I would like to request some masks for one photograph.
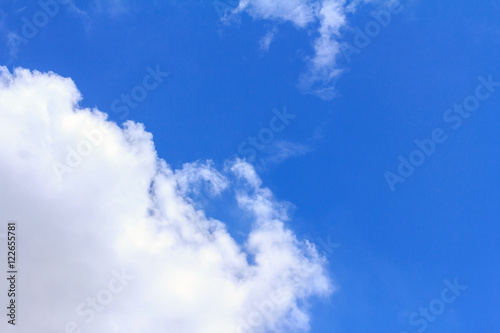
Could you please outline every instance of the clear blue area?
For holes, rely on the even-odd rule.
[[[298,30],[289,23],[254,21],[245,14],[238,23],[222,25],[211,1],[130,1],[123,12],[96,7],[94,2],[78,1],[80,8],[88,12],[87,17],[65,7],[11,58],[6,44],[8,32],[21,32],[24,16],[31,19],[40,9],[36,1],[2,1],[2,48],[0,64],[54,72],[72,78],[84,96],[82,106],[97,107],[119,123],[124,120],[111,108],[112,102],[142,82],[149,66],[169,73],[162,83],[130,112],[127,118],[143,123],[153,133],[158,154],[174,167],[196,160],[212,159],[217,166],[238,155],[238,145],[269,125],[275,107],[297,116],[275,139],[308,145],[312,151],[279,163],[263,163],[269,151],[259,151],[254,162],[265,183],[279,199],[292,202],[295,206],[290,225],[301,238],[308,236],[329,259],[329,270],[339,290],[328,300],[316,299],[310,303],[312,332],[418,332],[424,325],[419,314],[419,325],[410,325],[408,316],[441,297],[445,279],[469,287],[432,320],[427,320],[426,332],[500,333],[500,267],[499,263],[500,211],[500,86],[455,130],[442,119],[445,111],[474,93],[481,76],[500,82],[500,3],[496,1],[412,1],[390,24],[349,62],[341,58],[338,63],[345,71],[336,83],[337,97],[329,102],[300,92],[296,85],[305,68],[304,56],[312,55],[311,40],[307,30]],[[397,183],[392,192],[383,174],[387,171],[397,173],[400,154],[406,159],[417,147],[413,140],[430,138],[435,128],[442,128],[447,136],[404,183]],[[208,209],[228,222],[231,231],[247,228],[216,204]],[[259,49],[259,39],[276,26],[278,33],[267,54]],[[351,18],[351,27],[363,27],[372,20],[367,10]],[[352,43],[354,30],[345,30],[343,40]],[[321,246],[329,242],[342,244],[334,247]]]

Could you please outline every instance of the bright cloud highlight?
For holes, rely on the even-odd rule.
[[[200,333],[277,332],[308,331],[310,318],[303,302],[314,296],[328,296],[334,290],[325,270],[325,260],[309,242],[299,240],[287,226],[289,204],[277,201],[269,189],[265,188],[252,166],[242,160],[228,162],[224,170],[219,170],[210,162],[187,163],[179,170],[174,170],[156,154],[152,134],[145,131],[143,125],[129,121],[121,126],[106,120],[107,115],[95,109],[80,108],[78,104],[82,98],[73,81],[54,74],[18,69],[11,73],[3,66],[0,71],[0,182],[1,221],[17,220],[20,240],[19,274],[23,292],[19,296],[19,316],[30,320],[21,320],[18,326],[6,331],[29,332],[155,332]],[[235,242],[224,223],[208,216],[196,206],[190,195],[202,187],[206,186],[215,197],[226,190],[234,194],[234,204],[253,224],[244,244]],[[297,24],[308,20],[307,14],[290,14]],[[78,164],[72,155],[72,151],[81,156]]]

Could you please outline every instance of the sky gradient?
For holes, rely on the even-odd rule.
[[[91,0],[63,3],[47,1],[4,1],[0,8],[2,84],[0,96],[2,180],[0,226],[16,219],[20,226],[21,248],[27,255],[20,265],[25,272],[25,305],[19,309],[19,332],[32,332],[27,319],[43,305],[51,274],[38,273],[44,266],[63,271],[66,294],[59,302],[69,309],[48,318],[49,312],[41,311],[35,321],[44,323],[38,332],[64,332],[65,322],[80,319],[74,310],[85,297],[95,294],[124,262],[137,271],[137,281],[147,281],[146,270],[155,270],[172,284],[183,280],[166,277],[185,271],[195,272],[184,286],[164,287],[159,274],[146,291],[133,284],[81,331],[99,333],[120,327],[120,315],[128,313],[126,300],[159,293],[140,301],[156,310],[139,314],[130,324],[139,332],[214,332],[238,325],[240,332],[388,332],[494,333],[500,330],[499,244],[500,152],[500,44],[500,1],[360,1],[320,0],[176,1]],[[69,147],[77,147],[82,137],[70,134],[94,130],[100,119],[94,108],[109,116],[110,139],[68,173],[51,162],[64,163]],[[270,295],[283,290],[289,293],[282,308],[248,331],[240,327]],[[55,232],[45,240],[69,237],[43,254],[57,254],[68,245],[68,256],[35,257],[44,240],[35,236],[46,229]],[[73,254],[78,272],[102,271],[87,289],[71,282],[81,280],[67,272]],[[169,235],[183,234],[174,253],[187,261],[186,268],[168,251]],[[105,254],[98,260],[77,253],[94,243]],[[149,220],[164,221],[148,210],[156,211],[175,227],[159,223],[156,231],[146,226]],[[191,240],[180,231],[184,225],[205,230]],[[150,248],[138,241],[131,249],[125,246],[132,234],[143,235]],[[295,270],[300,281],[290,282],[280,274]],[[79,204],[97,205],[105,203],[89,215]],[[214,269],[196,267],[213,259]],[[145,220],[135,226],[126,214]],[[181,303],[178,314],[169,296]],[[40,288],[28,287],[27,281],[40,282]],[[4,320],[0,324],[8,332],[15,332]],[[92,196],[102,190],[102,202]],[[226,281],[227,266],[234,276]],[[109,186],[99,190],[99,181]],[[86,226],[83,217],[94,220]]]

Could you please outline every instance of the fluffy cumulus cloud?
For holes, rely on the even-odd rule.
[[[275,20],[281,22],[290,22],[298,28],[306,28],[313,27],[317,28],[313,43],[314,54],[307,59],[307,69],[301,76],[299,80],[299,88],[306,93],[310,93],[325,99],[330,99],[335,96],[334,83],[342,71],[338,64],[338,57],[341,52],[341,45],[340,41],[342,29],[346,27],[348,23],[347,16],[355,12],[360,5],[370,3],[381,5],[398,1],[399,0],[356,0],[352,1],[340,0],[292,0],[288,1],[278,0],[241,0],[239,6],[233,11],[234,15],[244,12],[249,14],[255,19]]]
[[[210,162],[185,164],[180,170],[175,170],[157,156],[151,134],[142,125],[129,121],[121,126],[106,120],[106,115],[95,109],[79,108],[81,96],[72,80],[53,74],[17,69],[12,73],[0,67],[0,221],[17,220],[19,236],[19,272],[18,321],[15,328],[2,322],[4,332],[107,332],[166,332],[189,333],[276,332],[308,331],[309,316],[304,305],[311,296],[328,296],[333,289],[325,270],[325,260],[308,241],[299,241],[287,225],[287,203],[277,201],[269,189],[265,188],[252,166],[241,160],[229,162],[220,171]],[[191,194],[205,187],[214,196],[226,191],[234,194],[234,204],[252,225],[243,245],[235,241],[224,223],[208,216],[194,201]],[[306,18],[297,13],[293,17],[299,23]]]

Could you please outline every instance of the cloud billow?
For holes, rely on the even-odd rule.
[[[220,171],[210,162],[186,163],[181,170],[174,170],[156,154],[152,137],[141,124],[128,121],[121,127],[107,120],[107,115],[95,109],[79,108],[81,96],[72,80],[54,74],[18,69],[11,73],[4,67],[0,67],[0,175],[2,187],[0,194],[0,221],[16,220],[19,227],[20,274],[19,318],[17,327],[7,327],[6,332],[65,332],[82,330],[96,333],[113,332],[162,332],[191,333],[308,331],[309,315],[301,305],[312,296],[329,296],[334,289],[326,273],[325,260],[308,241],[299,241],[286,225],[288,204],[276,200],[270,190],[265,188],[252,166],[241,160],[231,161]],[[227,191],[235,194],[235,202],[242,215],[251,217],[252,227],[243,245],[235,241],[223,222],[207,216],[189,195],[201,187],[200,183],[208,184],[212,196]],[[59,178],[53,164],[65,166],[69,151],[80,149],[83,154],[80,162]],[[271,310],[262,315],[261,307]]]

